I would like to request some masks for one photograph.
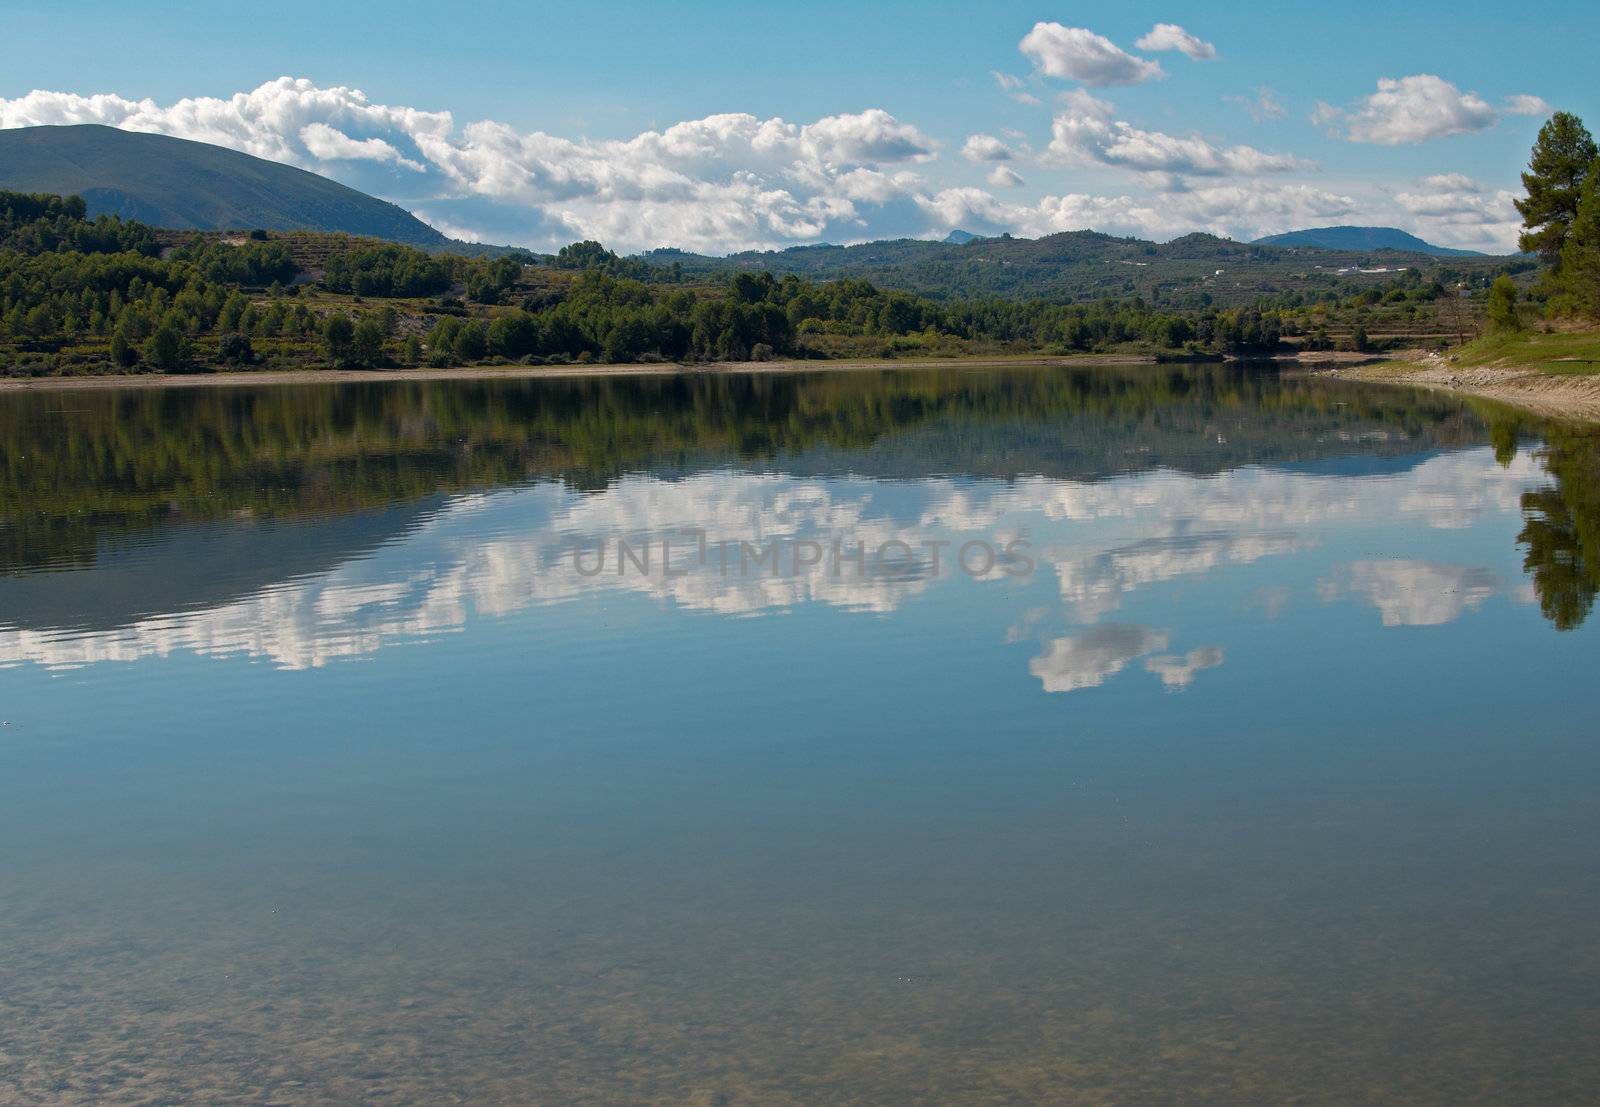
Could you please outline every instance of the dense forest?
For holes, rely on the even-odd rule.
[[[979,298],[933,299],[854,278],[825,280],[747,271],[704,275],[615,254],[594,242],[575,243],[550,258],[519,252],[490,259],[430,254],[412,247],[335,235],[177,233],[105,216],[90,221],[79,198],[0,193],[0,371],[20,375],[191,370],[224,367],[367,367],[506,363],[759,361],[776,358],[943,356],[977,353],[1129,353],[1181,358],[1268,354],[1284,348],[1365,350],[1389,344],[1445,341],[1469,327],[1473,306],[1434,275],[1411,268],[1378,282],[1339,284],[1320,291],[1266,291],[1241,306],[1158,307],[1135,295],[1086,300]]]

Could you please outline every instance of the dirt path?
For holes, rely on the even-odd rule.
[[[1434,354],[1410,363],[1352,367],[1328,370],[1328,375],[1347,379],[1416,386],[1498,401],[1544,417],[1600,422],[1600,376],[1552,375],[1533,370],[1498,367],[1459,367]]]

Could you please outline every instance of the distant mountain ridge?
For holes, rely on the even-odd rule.
[[[330,231],[379,238],[426,248],[446,247],[452,240],[400,207],[305,170],[206,143],[91,124],[0,129],[0,189],[82,195],[91,215],[114,214],[166,228],[209,230],[245,229]]]
[[[1162,243],[1085,230],[1062,232],[1031,239],[1004,234],[958,242],[917,239],[884,240],[847,246],[820,244],[715,257],[662,248],[637,255],[651,265],[675,266],[687,275],[769,271],[779,277],[791,273],[813,280],[861,278],[879,285],[940,299],[970,297],[1081,299],[1138,295],[1173,304],[1244,303],[1270,292],[1330,290],[1339,280],[1364,280],[1360,270],[1372,268],[1372,249],[1307,249],[1268,243],[1246,243],[1197,232]],[[1441,255],[1404,248],[1382,258],[1381,272],[1438,269]],[[1493,268],[1505,259],[1463,254],[1450,262],[1465,268]]]
[[[1391,249],[1442,257],[1484,257],[1482,252],[1434,245],[1408,232],[1392,227],[1335,226],[1297,230],[1255,239],[1254,244],[1281,246],[1305,246],[1331,250],[1364,251]]]

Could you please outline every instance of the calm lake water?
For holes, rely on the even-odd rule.
[[[0,395],[0,1102],[11,1103],[1577,1103],[1600,1088],[1600,760],[1593,597],[1600,578],[1600,438],[1441,398],[1234,367],[1007,370],[60,392]]]

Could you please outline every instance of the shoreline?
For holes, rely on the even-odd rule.
[[[777,360],[760,362],[663,363],[607,363],[603,364],[467,366],[446,368],[249,370],[171,374],[136,374],[0,378],[0,393],[43,390],[127,388],[183,388],[225,386],[318,384],[561,379],[765,374],[780,375],[810,372],[878,371],[951,367],[1108,367],[1159,363],[1154,358],[1135,355],[1052,356],[1048,355],[1000,355],[946,358]]]
[[[172,374],[101,374],[74,376],[0,377],[0,394],[8,392],[130,388],[188,388],[224,386],[464,381],[563,379],[766,374],[779,375],[812,372],[887,371],[899,369],[1042,367],[1058,368],[1221,363],[1238,359],[1225,356],[1205,360],[1165,359],[1143,354],[1021,354],[907,358],[796,359],[765,361],[690,363],[673,362],[546,365],[489,365],[442,368],[233,370]],[[1373,356],[1319,351],[1313,354],[1281,354],[1266,360],[1320,364],[1341,361],[1371,362]]]
[[[1600,375],[1554,375],[1534,370],[1495,366],[1461,367],[1433,353],[1417,360],[1323,370],[1322,375],[1350,381],[1417,387],[1448,394],[1502,403],[1539,417],[1588,423],[1600,422]]]

